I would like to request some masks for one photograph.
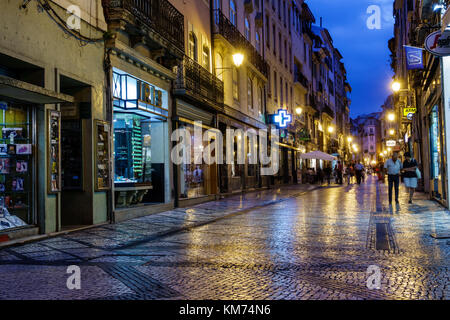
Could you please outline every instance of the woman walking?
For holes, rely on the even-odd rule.
[[[409,193],[409,199],[408,203],[412,204],[413,193],[414,195],[415,188],[417,188],[417,178],[416,170],[418,167],[417,161],[416,160],[411,158],[411,154],[408,152],[405,153],[405,158],[406,158],[403,163],[403,176],[405,185]]]

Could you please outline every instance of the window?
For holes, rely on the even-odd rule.
[[[281,0],[278,0],[278,14],[280,21],[281,19],[281,9],[282,11],[281,4]]]
[[[256,32],[255,34],[255,38],[256,48],[259,52],[261,51],[261,47],[260,38],[259,32]]]
[[[230,21],[235,27],[237,24],[237,14],[236,5],[234,0],[230,0]]]
[[[278,96],[277,85],[277,74],[275,70],[274,72],[274,82],[273,80],[274,86],[274,98],[276,101]]]
[[[250,34],[251,36],[250,25],[248,19],[249,18],[245,18],[245,36],[248,41],[251,41]]]
[[[236,67],[233,67],[232,73],[233,73],[232,77],[233,85],[233,98],[237,100],[239,99],[239,90],[238,85],[239,79],[238,81],[239,75],[239,73]]]
[[[284,52],[285,66],[287,67],[288,60],[287,57],[287,43],[285,39],[284,44]]]
[[[247,86],[248,93],[247,100],[248,109],[251,110],[253,110],[253,82],[250,77],[248,77]]]
[[[258,92],[258,102],[259,114],[262,115],[263,113],[263,88],[261,87],[259,87]]]
[[[223,81],[223,58],[221,54],[220,53],[216,53],[215,57],[216,69],[218,69],[219,73],[217,74],[217,78]]]
[[[306,47],[307,49],[305,42],[304,44],[304,61],[306,64],[307,60],[307,50]]]
[[[283,21],[286,27],[286,3],[287,2],[283,1]]]
[[[280,104],[282,108],[283,106],[283,80],[281,76],[280,78]]]
[[[286,81],[285,85],[286,101],[286,105],[289,105],[289,95],[288,88],[288,84]]]
[[[279,40],[279,53],[280,63],[282,60],[282,46],[281,33],[279,33],[278,42]]]
[[[203,46],[202,55],[202,66],[209,71],[210,71],[210,62],[209,47],[205,45]]]
[[[189,33],[188,48],[188,56],[192,59],[196,61],[197,61],[197,39],[194,33],[192,31]]]
[[[266,44],[267,48],[270,48],[270,33],[269,18],[267,14],[266,17]]]
[[[273,52],[275,56],[276,54],[276,28],[274,23],[273,25],[272,31],[273,39]]]

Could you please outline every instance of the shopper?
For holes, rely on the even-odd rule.
[[[414,195],[415,188],[417,188],[417,177],[416,170],[418,167],[417,161],[416,160],[411,158],[411,154],[408,152],[405,153],[405,158],[406,158],[403,163],[403,177],[405,185],[409,193],[409,202],[407,203],[412,203],[413,193]]]
[[[328,164],[324,169],[325,177],[327,181],[328,185],[332,184],[331,183],[331,179],[332,169],[330,164]]]
[[[399,187],[399,176],[402,169],[402,164],[400,160],[398,158],[398,152],[393,152],[392,157],[385,162],[384,169],[387,171],[388,177],[389,203],[391,206],[392,202],[392,189],[394,186],[395,192],[395,200],[397,204],[399,203],[398,199]]]
[[[339,184],[343,184],[343,166],[341,162],[342,161],[338,161],[337,166],[336,164],[337,176],[337,181],[338,179],[337,183]]]
[[[361,184],[362,174],[364,168],[362,164],[361,164],[359,160],[355,166],[355,173],[358,185],[359,184]]]

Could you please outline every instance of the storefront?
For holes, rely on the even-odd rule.
[[[6,241],[44,231],[44,225],[50,221],[42,212],[38,212],[38,199],[44,198],[48,194],[53,194],[59,192],[61,186],[60,171],[60,150],[59,111],[47,110],[43,104],[50,103],[69,102],[73,101],[73,97],[51,91],[37,86],[4,76],[0,76],[0,241]],[[43,165],[41,170],[37,170],[37,160],[46,159],[47,167]],[[41,127],[46,128],[46,132],[38,138],[38,131]]]
[[[218,185],[217,172],[217,163],[207,165],[203,158],[203,150],[206,149],[210,142],[204,140],[205,133],[209,130],[215,131],[216,115],[213,113],[197,107],[181,99],[176,99],[176,116],[174,116],[178,129],[184,130],[189,137],[190,145],[190,158],[185,163],[178,165],[178,205],[181,207],[215,199],[215,194],[217,194]],[[196,155],[202,155],[202,158],[196,159]],[[215,134],[211,133],[211,139],[214,139]]]
[[[0,126],[1,130],[0,147],[0,231],[37,224],[36,219],[34,201],[35,194],[33,185],[34,181],[34,158],[32,152],[32,146],[35,145],[35,135],[33,131],[35,118],[32,107],[28,104],[20,104],[0,102]]]
[[[253,135],[257,133],[259,129],[265,128],[265,125],[261,124],[257,120],[253,120],[247,117],[248,122],[252,123],[254,126],[245,123],[237,120],[229,116],[223,115],[219,115],[219,128],[224,138],[224,160],[226,152],[226,129],[234,130],[232,145],[233,153],[233,162],[230,164],[223,164],[219,166],[220,193],[231,193],[255,189],[261,187],[267,187],[270,181],[265,177],[260,176],[260,166],[259,157],[252,154],[252,150],[257,150],[253,152],[259,153],[258,143],[252,144]],[[243,116],[234,111],[233,116],[243,118]],[[241,152],[243,155],[243,163],[238,162]],[[256,134],[254,139],[257,139]]]
[[[444,165],[445,161],[442,142],[442,132],[443,125],[439,110],[439,105],[435,105],[431,110],[429,117],[430,163],[430,192],[433,197],[438,200],[444,202],[446,201],[445,167]]]
[[[113,68],[113,134],[114,192],[114,203],[116,211],[125,208],[134,208],[146,205],[163,204],[170,201],[169,154],[168,148],[169,130],[168,126],[169,108],[168,94],[166,90],[123,71],[117,68]]]

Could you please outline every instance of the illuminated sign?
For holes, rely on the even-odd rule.
[[[292,117],[291,114],[288,113],[287,110],[281,109],[279,109],[277,114],[274,115],[273,118],[274,123],[278,125],[281,128],[285,128],[292,121]]]
[[[423,55],[422,48],[415,47],[409,46],[404,45],[406,56],[407,69],[409,70],[418,69],[423,69]]]
[[[138,81],[139,84],[140,82],[140,89],[139,100],[149,104],[157,107],[161,107],[162,105],[162,92],[161,90],[157,90],[154,86],[142,81]]]
[[[446,32],[443,33],[439,30],[428,35],[426,39],[425,40],[425,49],[435,56],[441,56],[441,57],[450,55],[450,35]]]
[[[386,142],[386,146],[388,147],[392,147],[396,145],[396,141],[394,140],[387,140]]]
[[[416,108],[411,107],[407,107],[403,109],[403,114],[406,118],[409,114],[415,114],[416,112]]]

